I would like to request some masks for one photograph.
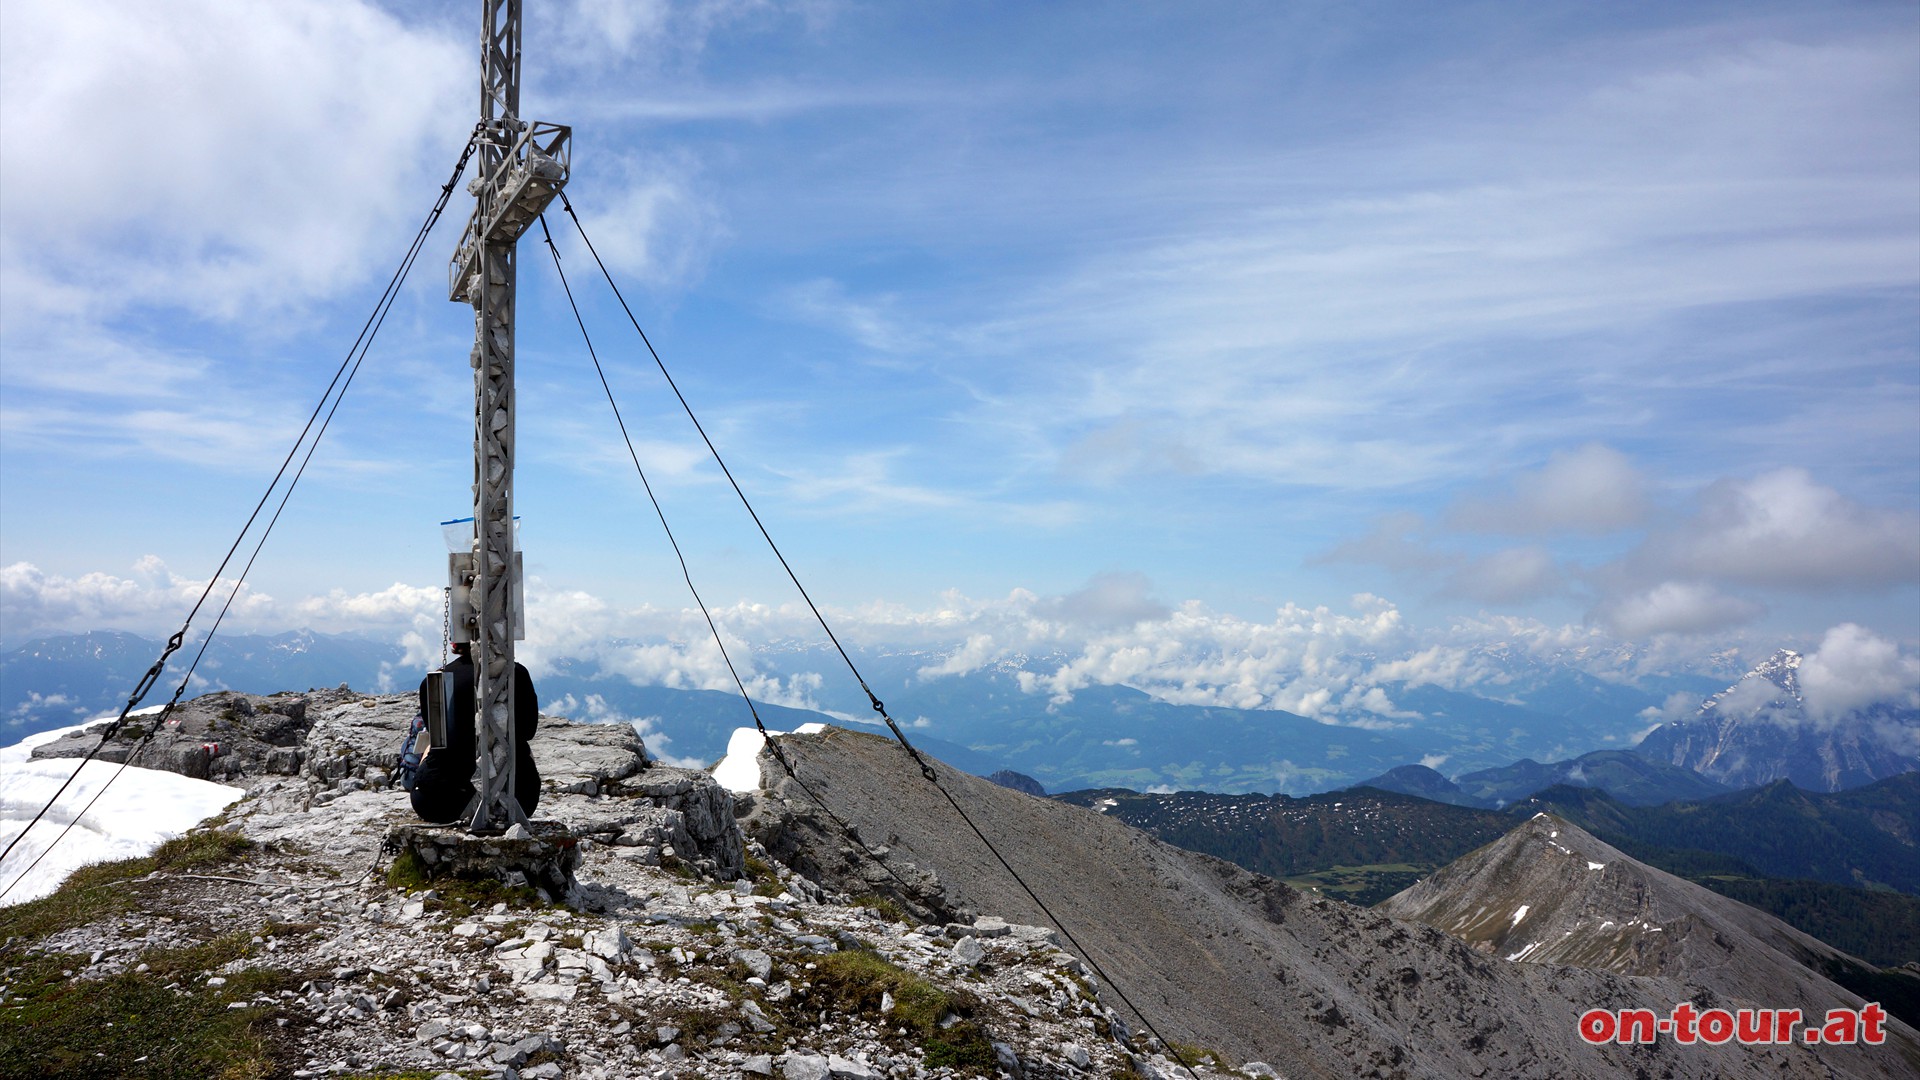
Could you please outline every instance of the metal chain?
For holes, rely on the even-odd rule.
[[[442,668],[449,664],[450,630],[450,606],[452,589],[450,585],[443,588],[443,626],[442,649]]]

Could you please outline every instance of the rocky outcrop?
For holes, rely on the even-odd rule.
[[[221,691],[185,702],[156,731],[154,715],[133,716],[96,757],[109,762],[126,761],[247,788],[252,812],[309,811],[356,792],[388,792],[406,731],[417,708],[414,694],[367,696],[339,689],[262,697]],[[566,803],[569,828],[600,843],[631,849],[637,859],[686,862],[703,872],[730,879],[742,873],[744,852],[730,797],[706,773],[649,763],[641,738],[627,725],[578,723],[544,715],[532,747],[543,785],[542,817],[561,808],[560,796],[581,796]],[[36,748],[36,758],[81,757],[98,742],[105,724],[92,726]]]
[[[1044,787],[1034,778],[1022,773],[1003,769],[988,775],[986,779],[998,785],[1036,797],[1043,798],[1048,795]]]
[[[298,775],[308,760],[304,742],[311,725],[307,710],[315,699],[310,695],[284,694],[267,697],[221,691],[190,700],[176,707],[163,724],[153,714],[132,715],[95,758],[110,763],[126,762],[138,751],[138,765],[224,783],[243,776]],[[34,748],[33,758],[80,758],[93,748],[108,725],[100,722]]]

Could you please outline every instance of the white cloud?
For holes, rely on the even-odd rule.
[[[1192,182],[1206,202],[1169,208],[1159,190],[1185,177],[1156,167],[1151,194],[1116,189],[1110,202],[1155,220],[1154,228],[1109,226],[1110,244],[1075,247],[1076,263],[1033,282],[975,337],[1020,343],[1009,363],[1050,360],[1019,394],[1032,425],[1055,434],[1064,467],[1154,473],[1176,460],[1208,473],[1359,491],[1426,486],[1479,473],[1521,448],[1600,438],[1659,419],[1684,422],[1651,387],[1673,379],[1671,358],[1656,348],[1604,363],[1561,345],[1569,336],[1644,326],[1712,307],[1914,285],[1910,35],[1905,32],[1804,45],[1720,26],[1718,40],[1616,39],[1607,49],[1556,54],[1458,99],[1441,93],[1410,111],[1418,130],[1379,129],[1344,142],[1192,163]],[[1501,505],[1550,530],[1609,531],[1636,523],[1643,507],[1632,474],[1612,450],[1593,445],[1561,454]],[[1577,406],[1541,391],[1564,384]],[[1737,373],[1727,362],[1713,376],[1729,383]],[[1494,527],[1504,515],[1468,515]]]
[[[1643,477],[1623,453],[1598,443],[1590,443],[1572,451],[1556,451],[1544,467],[1512,477],[1511,491],[1502,497],[1463,499],[1448,516],[1451,525],[1475,531],[1526,534],[1562,531],[1607,532],[1640,524],[1648,510]]]
[[[1074,625],[1105,628],[1130,626],[1138,623],[1165,620],[1171,613],[1171,608],[1151,596],[1152,584],[1145,575],[1135,572],[1098,574],[1081,589],[1042,603],[1038,606],[1040,613]]]
[[[923,667],[918,673],[921,678],[932,678],[944,675],[964,674],[984,667],[1004,653],[991,634],[975,633],[967,636],[963,644],[939,663]]]
[[[1432,583],[1437,595],[1500,606],[1520,605],[1566,592],[1568,582],[1553,552],[1539,544],[1513,547],[1477,555],[1448,548],[1419,515],[1405,512],[1388,515],[1377,521],[1369,533],[1342,542],[1312,561],[1365,563],[1382,566],[1411,581]]]
[[[1410,689],[1425,685],[1432,685],[1451,690],[1461,690],[1498,677],[1498,673],[1488,663],[1485,657],[1468,648],[1452,644],[1436,644],[1419,649],[1408,656],[1379,663],[1372,668],[1372,677],[1381,682],[1406,684]]]
[[[893,310],[898,298],[882,295],[857,300],[848,296],[846,288],[839,282],[825,278],[811,280],[792,287],[785,294],[785,304],[802,320],[841,333],[867,348],[885,354],[908,353],[922,347],[918,332],[903,325]]]
[[[953,519],[964,516],[981,517],[1037,528],[1054,529],[1075,523],[1081,517],[1081,507],[1065,500],[1025,501],[1005,498],[990,485],[941,487],[901,478],[898,463],[919,451],[910,445],[857,451],[820,465],[789,462],[768,466],[768,470],[786,481],[785,495],[802,503],[830,506],[834,514],[910,512],[936,512]]]
[[[1392,570],[1407,572],[1434,572],[1458,565],[1460,557],[1454,553],[1439,551],[1428,540],[1428,525],[1420,515],[1409,512],[1397,512],[1378,519],[1368,533],[1342,541],[1316,560],[1326,562],[1339,561],[1379,565]]]
[[[726,655],[714,640],[705,619],[697,608],[666,609],[643,605],[626,609],[582,590],[553,589],[536,576],[527,584],[528,638],[517,647],[517,658],[537,675],[555,660],[571,659],[595,665],[601,673],[622,677],[635,684],[738,693],[734,670],[754,701],[818,710],[815,696],[823,680],[817,673],[797,672],[783,677],[762,672],[757,666],[754,642],[783,637],[804,626],[805,611],[748,604],[713,609],[712,615],[725,640]]]
[[[674,755],[669,749],[673,739],[659,729],[663,718],[657,715],[631,717],[613,707],[601,695],[589,694],[582,700],[569,693],[556,701],[543,703],[542,712],[586,723],[629,724],[642,740],[649,756],[675,768],[704,769],[712,763],[703,759]]]
[[[1394,604],[1365,593],[1355,597],[1348,612],[1284,605],[1268,620],[1248,620],[1190,602],[1177,606],[1166,620],[1107,627],[1074,626],[1049,617],[1057,608],[1046,598],[1018,589],[1002,600],[975,601],[951,593],[939,610],[914,613],[899,608],[843,615],[842,632],[863,641],[966,641],[920,672],[923,679],[965,672],[1016,661],[1022,689],[1063,702],[1086,686],[1121,684],[1182,704],[1281,709],[1332,724],[1402,728],[1422,717],[1392,701],[1398,686],[1432,685],[1498,698],[1500,685],[1513,677],[1502,657],[1535,656],[1580,666],[1600,679],[1625,680],[1640,674],[1672,672],[1704,657],[1708,642],[1702,638],[1665,638],[1630,649],[1599,626],[1555,625],[1509,615],[1457,620],[1446,627],[1420,631],[1406,625]]]
[[[145,556],[136,564],[132,578],[95,571],[75,577],[47,573],[31,563],[20,562],[0,567],[0,611],[5,611],[5,632],[10,640],[58,632],[77,632],[106,628],[148,633],[171,633],[192,609],[208,583],[176,576],[157,557]],[[243,586],[234,598],[225,626],[247,625],[272,616],[278,610],[272,597]],[[233,581],[223,578],[209,596],[200,628],[209,625],[232,590]]]
[[[1622,679],[1644,672],[1667,672],[1706,655],[1705,639],[1662,639],[1630,650],[1598,628],[1549,624],[1515,617],[1485,617],[1428,629],[1410,628],[1395,604],[1371,594],[1355,595],[1345,610],[1284,604],[1265,619],[1250,619],[1186,601],[1159,618],[1133,618],[1151,607],[1145,580],[1120,575],[1095,579],[1086,589],[1051,597],[1020,589],[985,601],[951,591],[929,610],[888,604],[824,612],[848,645],[937,649],[917,674],[926,680],[1005,665],[1023,690],[1062,703],[1091,685],[1128,685],[1171,703],[1289,711],[1327,724],[1395,730],[1422,723],[1422,713],[1395,702],[1402,689],[1430,685],[1498,698],[1516,654],[1575,664],[1599,678]],[[516,652],[536,675],[563,657],[636,684],[731,692],[737,688],[699,610],[623,606],[582,590],[554,589],[537,576],[528,582],[529,635]],[[131,579],[101,573],[68,579],[22,563],[0,570],[9,641],[48,631],[118,626],[150,634],[167,632],[198,589],[149,559]],[[285,603],[253,596],[228,626],[278,630],[293,625],[389,634],[408,650],[402,668],[426,664],[440,654],[441,590],[400,584],[362,594],[338,591]],[[816,710],[833,671],[796,670],[792,642],[819,639],[805,606],[739,604],[712,610],[742,681],[755,700]]]
[[[1698,512],[1672,533],[1651,538],[1641,559],[1670,573],[1773,588],[1875,587],[1909,584],[1920,578],[1920,514],[1866,507],[1817,482],[1804,469],[1783,468],[1746,480],[1720,480],[1702,491]]]
[[[1669,694],[1661,706],[1650,706],[1637,714],[1642,718],[1654,722],[1654,726],[1677,720],[1689,719],[1698,713],[1703,700],[1699,694],[1681,691]]]
[[[77,4],[28,1],[9,5],[0,44],[0,122],[12,144],[36,149],[7,154],[0,166],[0,253],[13,324],[24,316],[98,316],[143,303],[176,306],[221,319],[324,294],[361,280],[372,245],[426,210],[426,174],[451,166],[459,135],[444,119],[462,114],[472,66],[467,46],[415,29],[365,2],[191,0],[163,5],[114,0]]]
[[[397,583],[373,593],[351,594],[337,588],[325,595],[306,598],[294,605],[294,611],[312,627],[384,625],[410,623],[424,614],[431,615],[438,623],[443,605],[443,589],[412,586],[402,583]]]
[[[1790,697],[1769,679],[1759,675],[1749,674],[1715,699],[1721,714],[1743,719],[1757,719],[1788,725],[1796,720]]]
[[[575,0],[559,5],[529,5],[527,14],[541,41],[555,41],[574,66],[595,71],[625,64],[684,73],[717,35],[727,31],[750,32],[793,21],[812,33],[832,21],[839,7],[837,0],[628,0]]]
[[[1362,666],[1351,655],[1391,645],[1405,636],[1398,610],[1374,597],[1357,597],[1354,614],[1341,614],[1324,607],[1282,606],[1271,623],[1251,622],[1188,602],[1163,620],[1076,636],[1075,652],[1050,673],[1024,670],[1020,676],[1023,687],[1061,702],[1086,685],[1131,684],[1172,702],[1248,708],[1276,707],[1318,718],[1332,719]],[[1031,641],[1061,640],[1056,628],[1042,621]]]
[[[604,64],[629,52],[638,41],[654,45],[666,34],[672,5],[665,0],[576,0],[549,18],[540,21],[541,29],[554,29],[561,50],[576,63],[587,65]]]
[[[1448,575],[1442,590],[1443,595],[1460,597],[1496,605],[1518,605],[1558,594],[1565,590],[1566,583],[1553,553],[1540,545],[1507,549],[1467,560]]]
[[[326,304],[390,270],[456,159],[467,123],[446,121],[472,113],[472,46],[410,23],[365,0],[293,0],[265,5],[234,0],[189,0],[161,5],[115,0],[68,3],[27,0],[5,5],[0,33],[0,127],[14,145],[35,147],[0,158],[0,380],[8,389],[5,422],[10,448],[61,457],[152,456],[228,471],[284,454],[286,432],[299,430],[308,394],[300,334],[328,316]],[[338,436],[322,468],[392,468],[366,460],[342,461]],[[237,374],[222,357],[231,348],[245,358]],[[282,380],[304,387],[286,396]]]
[[[1628,640],[1667,634],[1705,634],[1724,630],[1753,621],[1765,613],[1765,608],[1756,602],[1724,594],[1710,584],[1699,582],[1665,581],[1648,589],[1604,602],[1596,610],[1597,617],[1615,634]]]
[[[1920,580],[1920,512],[1863,505],[1818,482],[1803,468],[1782,468],[1749,478],[1720,478],[1694,492],[1690,512],[1648,526],[1647,480],[1628,458],[1594,444],[1515,479],[1509,496],[1461,501],[1435,525],[1419,514],[1401,512],[1378,519],[1368,533],[1340,542],[1314,562],[1352,562],[1382,566],[1410,585],[1424,585],[1440,598],[1463,598],[1494,606],[1524,605],[1558,595],[1590,598],[1588,617],[1622,637],[1711,633],[1750,623],[1769,610],[1753,593],[1758,590],[1806,592],[1911,586]],[[1453,530],[1532,532],[1611,531],[1639,521],[1645,534],[1612,537],[1616,550],[1532,544],[1481,553],[1473,550],[1474,538]],[[1585,566],[1565,555],[1573,550],[1599,559]]]
[[[1355,711],[1363,711],[1383,720],[1410,720],[1423,718],[1421,713],[1399,709],[1384,690],[1377,686],[1354,686],[1342,702],[1342,711],[1349,714]],[[1366,717],[1348,721],[1355,726],[1368,726]],[[1381,727],[1404,727],[1404,724],[1395,725],[1377,724]]]
[[[1204,453],[1178,425],[1161,424],[1138,415],[1128,415],[1116,420],[1100,423],[1069,441],[1059,453],[1056,469],[1061,477],[1077,482],[1110,487],[1137,475],[1167,474],[1193,476],[1208,472],[1209,464],[1203,458]]]
[[[1816,722],[1831,722],[1863,708],[1883,702],[1907,709],[1920,708],[1920,658],[1903,653],[1895,643],[1849,622],[1829,629],[1817,649],[1803,658],[1798,674],[1807,712]]]
[[[322,596],[311,596],[292,605],[292,615],[305,628],[333,631],[351,630],[396,633],[403,652],[398,667],[404,671],[439,664],[446,638],[444,590],[397,583],[373,593],[350,594],[338,588]],[[382,670],[383,684],[395,678],[390,670]]]

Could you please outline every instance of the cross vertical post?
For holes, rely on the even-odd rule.
[[[478,797],[469,828],[475,832],[494,832],[526,819],[514,795],[516,731],[514,721],[515,639],[524,636],[514,521],[514,374],[516,254],[517,240],[567,182],[571,128],[519,119],[522,30],[521,0],[483,0],[481,114],[477,130],[477,176],[469,185],[477,204],[452,262],[450,299],[473,305],[476,333],[470,360],[475,379],[474,532],[470,554],[452,557],[455,589],[470,598],[453,631],[470,643],[474,667]]]

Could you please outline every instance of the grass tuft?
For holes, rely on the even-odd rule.
[[[963,1017],[970,1011],[971,1000],[945,991],[866,950],[846,950],[818,958],[812,990],[845,1011],[879,1015],[884,994],[892,994],[894,1006],[886,1021],[904,1027],[920,1041],[928,1067],[992,1072],[996,1064],[990,1040],[977,1023]],[[962,1017],[943,1027],[941,1022],[950,1016]]]
[[[256,846],[252,842],[234,833],[216,829],[198,829],[163,843],[151,856],[91,864],[75,870],[52,895],[0,909],[0,941],[15,937],[36,940],[130,910],[134,898],[124,884],[157,872],[180,872],[204,870],[232,863]]]
[[[554,905],[541,899],[532,886],[510,886],[496,878],[458,876],[450,874],[433,875],[430,867],[409,849],[394,857],[385,874],[387,886],[412,893],[430,888],[439,893],[439,909],[457,917],[468,916],[502,902],[516,908],[540,908]]]
[[[198,829],[165,842],[150,856],[155,870],[162,871],[185,872],[229,864],[257,846],[240,834],[219,829]]]
[[[229,1008],[258,995],[292,988],[297,979],[289,972],[257,969],[230,975],[222,988],[205,987],[207,964],[223,963],[245,948],[226,940],[182,950],[156,950],[144,955],[152,970],[143,974],[123,973],[99,980],[75,979],[65,973],[86,967],[85,957],[38,953],[13,958],[0,974],[6,1003],[0,1007],[0,1075],[60,1078],[212,1078],[216,1080],[259,1080],[282,1073],[288,1064],[276,1061],[276,1030],[270,1008]]]
[[[896,923],[917,924],[917,920],[910,917],[893,899],[876,894],[863,894],[852,898],[852,905],[873,911],[887,921]]]

